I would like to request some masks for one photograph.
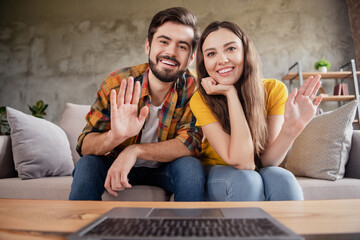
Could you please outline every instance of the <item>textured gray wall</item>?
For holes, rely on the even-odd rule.
[[[198,18],[201,30],[213,20],[229,20],[238,23],[254,41],[262,60],[264,76],[280,79],[286,74],[288,67],[298,60],[302,60],[304,71],[313,71],[313,64],[323,56],[332,62],[334,70],[355,56],[349,23],[346,1],[342,0],[213,0],[168,1],[158,0],[135,0],[131,1],[119,0],[0,0],[0,105],[9,106],[28,113],[27,105],[32,104],[41,99],[49,104],[47,119],[54,122],[59,121],[66,102],[91,105],[102,80],[110,73],[120,68],[134,65],[148,60],[143,49],[148,25],[153,15],[160,10],[175,6],[184,6],[194,13]]]

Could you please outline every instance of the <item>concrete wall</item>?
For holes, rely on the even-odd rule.
[[[357,69],[360,69],[360,13],[360,1],[358,0],[346,0],[348,7],[348,11],[351,29],[354,47],[356,58]]]
[[[5,105],[29,113],[27,106],[41,99],[49,104],[46,119],[57,122],[60,118],[66,102],[91,105],[102,80],[110,73],[118,69],[147,61],[144,49],[144,45],[148,24],[155,13],[165,8],[175,6],[184,6],[193,12],[198,18],[201,30],[212,20],[229,20],[238,23],[254,41],[261,56],[265,76],[280,79],[287,73],[288,67],[298,60],[302,60],[304,71],[313,71],[314,62],[324,56],[332,63],[334,70],[355,56],[349,21],[347,5],[345,0],[225,0],[182,0],[174,1],[152,0],[98,0],[0,0],[0,106]],[[331,92],[333,83],[326,83]]]

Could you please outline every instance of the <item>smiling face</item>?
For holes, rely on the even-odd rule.
[[[152,39],[151,46],[147,38],[145,48],[145,49],[149,59],[150,72],[159,80],[165,82],[174,82],[183,74],[190,63],[192,59],[191,53],[192,51],[192,41],[194,37],[194,32],[191,27],[171,22],[166,22],[158,28]]]
[[[228,85],[232,85],[237,82],[240,78],[243,72],[244,64],[244,54],[243,45],[241,39],[231,31],[225,28],[220,28],[220,29],[210,33],[206,38],[203,44],[202,48],[205,68],[210,77],[220,84]]]

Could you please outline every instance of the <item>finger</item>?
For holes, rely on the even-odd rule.
[[[317,96],[313,103],[315,107],[318,107],[322,100],[322,95],[318,95],[320,96]]]
[[[130,104],[132,99],[133,93],[133,81],[134,81],[133,77],[129,77],[127,83],[127,87],[125,97],[125,104]]]
[[[116,91],[113,89],[112,88],[110,95],[110,103],[111,108],[110,110],[112,114],[113,112],[117,107],[116,98]]]
[[[128,176],[128,173],[124,172],[121,174],[121,182],[122,186],[124,186],[126,188],[130,188],[133,187],[129,184],[127,176]]]
[[[111,188],[111,177],[108,175],[107,175],[104,186],[105,188],[109,193],[110,194],[114,196],[118,196],[117,192],[113,191]]]
[[[211,88],[212,84],[211,81],[206,80],[208,79],[203,79],[203,81],[201,83],[207,93],[210,93],[211,92]]]
[[[117,103],[119,108],[124,102],[124,99],[126,87],[126,81],[124,78],[121,82],[120,88],[118,94],[118,101]]]
[[[121,174],[120,172],[116,174],[115,175],[115,181],[112,182],[112,190],[115,191],[119,191],[124,190],[124,187],[121,182]]]
[[[138,104],[141,90],[140,82],[138,81],[137,80],[135,84],[135,88],[134,90],[131,104],[136,104],[136,105]]]
[[[313,76],[310,76],[300,87],[298,91],[299,96],[300,95],[303,95],[305,92],[310,83],[311,79],[313,79]]]
[[[140,123],[144,124],[145,121],[149,112],[149,108],[146,106],[144,106],[140,111],[139,118],[138,118],[140,122]]]
[[[321,86],[321,81],[318,81],[315,86],[310,96],[310,100],[311,98],[312,102],[315,98],[317,93]]]
[[[312,93],[317,84],[320,80],[320,75],[318,75],[313,78],[311,80],[308,86],[305,91],[304,96],[310,96]]]

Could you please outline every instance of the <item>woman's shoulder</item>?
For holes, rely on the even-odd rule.
[[[275,89],[286,89],[286,85],[282,82],[276,79],[262,79],[263,83],[264,86],[267,91]]]
[[[195,104],[204,103],[204,101],[202,95],[199,90],[196,90],[192,96],[190,100],[190,106]]]

